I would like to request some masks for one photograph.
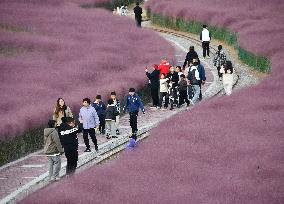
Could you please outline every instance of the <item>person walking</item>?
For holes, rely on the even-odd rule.
[[[204,85],[206,81],[206,74],[204,66],[200,61],[199,58],[195,58],[197,59],[193,59],[193,63],[198,67],[199,76],[200,80],[200,88],[199,101],[203,100],[202,99],[202,85]]]
[[[135,19],[138,27],[141,27],[142,19],[142,15],[143,11],[141,7],[140,8],[139,3],[137,0],[136,5],[136,7],[134,9]]]
[[[190,104],[195,105],[198,101],[200,93],[200,86],[201,82],[200,75],[198,68],[198,62],[194,62],[190,69],[188,76],[188,80],[191,85],[192,85],[193,91],[193,97]]]
[[[188,107],[190,104],[190,102],[188,98],[187,85],[188,87],[187,81],[184,74],[181,74],[181,79],[179,83],[179,104],[178,108],[179,107],[185,103],[185,101]]]
[[[226,95],[231,95],[233,86],[233,76],[234,70],[232,64],[232,62],[230,61],[226,61],[222,67],[221,66],[220,73],[224,74],[223,75],[223,84]]]
[[[129,94],[127,97],[124,109],[124,112],[129,111],[130,119],[130,125],[132,130],[132,134],[131,138],[133,138],[136,142],[137,136],[137,130],[138,132],[137,124],[137,120],[139,109],[139,107],[144,115],[145,113],[145,109],[140,97],[135,93],[135,89],[134,88],[130,88],[129,90]]]
[[[81,131],[79,131],[78,127],[75,127],[75,120],[71,117],[66,117],[63,123],[61,124],[60,129],[60,140],[64,150],[67,161],[66,172],[67,175],[73,174],[75,171],[77,167],[78,157],[78,141],[77,134]]]
[[[104,135],[105,133],[105,117],[106,105],[102,102],[101,97],[101,95],[97,95],[94,102],[93,101],[92,105],[95,109],[99,118],[100,123],[99,128],[100,134]]]
[[[189,51],[186,56],[183,66],[183,69],[186,69],[184,68],[191,66],[188,64],[194,60],[192,59],[199,58],[197,53],[194,48],[194,46],[190,46]]]
[[[95,132],[96,127],[100,125],[99,120],[99,118],[95,109],[95,108],[90,105],[91,102],[89,98],[84,98],[83,101],[83,105],[80,110],[79,116],[79,120],[83,125],[83,137],[86,148],[85,152],[91,152],[88,136],[89,134],[95,146],[95,150],[96,150],[98,154],[98,146],[96,136],[96,130]]]
[[[59,174],[61,167],[61,160],[60,155],[64,153],[57,130],[55,128],[55,121],[51,119],[48,123],[48,128],[44,128],[44,152],[48,158],[49,162],[49,181],[55,181],[59,180]]]
[[[160,96],[159,107],[162,108],[163,99],[165,96],[165,101],[164,108],[166,109],[168,108],[169,100],[168,87],[168,83],[169,79],[167,77],[166,79],[164,74],[161,74],[160,79]]]
[[[69,106],[66,105],[64,99],[62,98],[58,98],[57,101],[56,106],[53,113],[53,120],[55,120],[57,129],[61,124],[62,122],[62,118],[67,117],[73,117],[73,115]]]
[[[120,102],[117,98],[116,93],[114,90],[112,93],[111,91],[111,99],[112,99],[115,106],[117,110],[118,114],[116,117],[115,122],[116,135],[120,135],[119,127],[120,117],[120,111],[121,113],[120,108],[121,108],[120,106]]]
[[[149,72],[147,66],[145,70],[145,71],[148,78],[150,82],[150,85],[151,95],[153,103],[153,107],[158,107],[159,105],[159,97],[160,75],[160,71],[158,69],[158,65],[153,65],[154,70],[150,73]]]
[[[107,139],[116,138],[117,138],[115,131],[115,124],[116,116],[119,115],[119,112],[118,112],[116,107],[112,99],[109,99],[106,111],[105,121],[106,125],[106,131]]]
[[[205,59],[207,54],[208,57],[210,57],[210,48],[211,34],[207,28],[207,25],[203,25],[203,29],[201,33],[200,34],[200,39],[202,43],[203,53],[203,58]]]
[[[222,45],[219,45],[218,47],[218,51],[217,51],[215,56],[213,60],[214,66],[217,67],[218,75],[220,80],[222,80],[222,73],[220,73],[221,66],[223,66],[226,61],[226,55],[224,51],[222,49]]]

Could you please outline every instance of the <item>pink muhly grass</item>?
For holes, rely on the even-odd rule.
[[[172,58],[172,49],[165,40],[149,31],[136,28],[135,22],[127,18],[116,17],[102,9],[81,9],[79,5],[88,1],[58,1],[54,0],[44,1],[15,1],[0,1],[0,23],[11,26],[8,28],[21,28],[16,30],[0,28],[0,45],[13,48],[20,51],[9,57],[0,55],[0,94],[2,99],[0,103],[1,140],[13,137],[29,129],[44,124],[51,118],[57,98],[62,96],[74,112],[77,112],[83,98],[88,96],[93,99],[96,94],[102,94],[106,100],[111,91],[116,90],[121,98],[126,93],[129,87],[143,87],[147,82],[144,71],[144,67],[157,62],[165,54]]]

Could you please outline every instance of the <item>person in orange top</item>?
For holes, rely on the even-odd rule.
[[[167,76],[170,71],[170,67],[172,66],[166,58],[164,58],[161,63],[158,67],[158,70],[160,70],[160,75],[163,74],[166,76]]]

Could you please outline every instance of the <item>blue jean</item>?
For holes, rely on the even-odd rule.
[[[199,99],[200,91],[200,86],[198,85],[192,85],[193,89],[194,95],[192,99],[193,104],[197,103]]]

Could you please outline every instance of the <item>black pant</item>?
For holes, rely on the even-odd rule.
[[[135,112],[129,112],[130,118],[130,125],[132,130],[132,134],[137,132],[138,131],[137,124],[138,111],[133,111]]]
[[[99,124],[99,129],[100,133],[103,133],[104,135],[105,131],[105,116],[103,115],[101,116],[99,116],[100,126]]]
[[[204,41],[203,43],[202,41],[203,55],[204,59],[206,57],[206,53],[208,57],[209,55],[209,46],[210,42],[208,41]]]
[[[97,140],[96,138],[95,129],[93,128],[89,129],[83,129],[83,136],[84,142],[86,146],[86,148],[88,148],[89,150],[90,146],[89,143],[88,134],[89,134],[95,146],[95,149],[98,150]]]
[[[74,149],[75,150],[65,150],[65,155],[67,159],[66,174],[71,174],[75,172],[77,166],[78,156],[78,150]]]
[[[172,89],[171,87],[170,94],[170,100],[169,101],[171,105],[171,107],[172,109],[174,104],[178,104],[178,98],[177,87],[173,87]]]
[[[153,106],[158,106],[159,104],[159,89],[157,88],[151,88],[151,95],[153,102]]]
[[[220,78],[224,75],[221,73],[220,72],[221,67],[219,65],[217,68],[219,78]]]
[[[187,90],[180,90],[179,93],[179,105],[185,104],[183,103],[186,102],[188,106],[190,104],[187,93]]]
[[[166,92],[160,92],[160,98],[159,107],[162,107],[163,99],[164,96],[165,98],[165,102],[164,107],[167,108],[169,103],[169,94]]]
[[[193,98],[193,90],[191,85],[188,85],[188,91],[187,89],[188,93],[188,98],[191,99]]]
[[[136,18],[136,24],[139,28],[140,26],[141,28],[142,18]]]

